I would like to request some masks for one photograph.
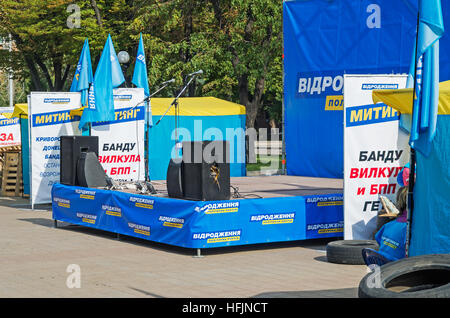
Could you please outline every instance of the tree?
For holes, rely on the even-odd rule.
[[[172,1],[151,1],[134,7],[134,19],[130,24],[128,30],[136,44],[140,32],[142,32],[145,44],[150,84],[154,86],[172,77],[176,79],[176,84],[180,87],[185,85],[187,78],[182,75],[188,73],[198,70],[201,66],[195,44],[195,39],[201,27],[203,19],[208,12],[208,8],[204,8],[204,1],[186,0],[174,0]],[[195,95],[196,86],[195,83],[186,92],[187,97]],[[178,90],[172,92],[166,91],[161,92],[162,96],[177,94]],[[197,84],[202,83],[201,79]]]
[[[143,32],[146,47],[148,51],[150,82],[156,83],[175,76],[179,85],[184,83],[182,74],[200,69],[204,70],[203,80],[198,80],[196,86],[189,91],[191,97],[196,89],[199,95],[206,96],[211,95],[228,99],[246,106],[247,112],[247,127],[253,127],[257,113],[263,109],[264,102],[271,109],[281,109],[282,76],[281,59],[281,18],[282,2],[271,0],[186,0],[158,1],[154,0],[140,7],[135,14],[135,20],[129,25],[133,33]]]
[[[134,65],[139,35],[142,31],[146,51],[148,74],[151,89],[167,79],[175,78],[178,89],[161,91],[160,96],[172,96],[178,93],[188,79],[185,74],[201,69],[205,72],[195,80],[186,92],[186,96],[215,96],[245,105],[247,112],[247,127],[253,127],[258,112],[266,112],[273,119],[278,121],[281,117],[282,83],[282,40],[281,36],[282,2],[277,0],[151,0],[147,1],[129,0],[79,0],[74,7],[73,0],[23,0],[19,3],[12,0],[2,0],[0,11],[0,36],[13,35],[17,50],[12,53],[0,51],[0,69],[6,70],[12,66],[16,77],[30,79],[31,89],[56,91],[67,90],[71,82],[84,40],[89,39],[94,72],[108,33],[112,36],[116,51],[127,50],[131,57],[130,65]],[[131,78],[133,68],[126,68],[126,78]],[[75,28],[69,25],[73,19],[78,19]]]
[[[282,50],[281,41],[282,5],[279,1],[267,0],[210,0],[213,6],[218,28],[218,32],[222,38],[225,50],[229,52],[235,75],[238,81],[237,86],[240,103],[246,106],[247,120],[247,127],[253,127],[257,114],[261,110],[268,84],[271,84],[269,91],[275,92],[275,98],[277,91],[282,87],[267,78],[270,73],[278,79],[281,79],[280,59]]]
[[[92,56],[97,60],[103,46],[109,30],[98,23],[101,5],[104,5],[104,0],[97,1],[93,0],[78,1],[75,7],[72,0],[49,0],[45,1],[33,0],[24,0],[19,2],[10,0],[3,0],[0,9],[0,36],[11,34],[15,44],[15,50],[11,55],[7,52],[0,52],[0,68],[5,69],[12,67],[16,77],[29,77],[31,81],[31,89],[42,91],[48,90],[53,91],[67,90],[70,85],[84,40],[88,36]],[[78,19],[79,25],[73,25],[72,19]],[[105,14],[109,19],[112,15]]]

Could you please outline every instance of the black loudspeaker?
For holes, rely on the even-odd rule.
[[[60,136],[60,183],[67,185],[78,185],[76,176],[78,159],[79,159],[82,152],[94,152],[98,158],[98,136]]]
[[[229,141],[216,141],[183,142],[182,145],[183,156],[182,154],[183,161],[182,186],[185,199],[206,201],[223,200],[228,200],[230,197],[230,178]]]
[[[168,166],[167,175],[167,188],[169,197],[178,198],[183,198],[182,176],[183,171],[182,160],[175,161],[171,159]]]
[[[92,188],[99,187],[107,187],[107,176],[105,172],[98,159],[97,155],[93,152],[89,151],[90,152],[83,152],[81,153],[77,163],[77,182],[79,186]]]

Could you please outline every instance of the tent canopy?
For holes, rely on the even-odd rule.
[[[246,111],[244,106],[214,97],[187,97],[187,98],[178,98],[179,116],[215,116],[238,115],[245,115]],[[152,115],[162,116],[167,110],[175,98],[151,98],[151,109]],[[81,116],[85,107],[83,107],[70,111],[70,116]],[[173,105],[166,115],[171,116],[175,116],[175,108]]]
[[[239,115],[245,115],[246,113],[245,107],[239,104],[213,97],[189,97],[185,98],[179,98],[178,102],[179,112],[179,116],[216,116]],[[163,115],[173,101],[173,98],[151,98],[151,107],[152,115]],[[174,115],[175,108],[173,105],[167,115]]]
[[[372,91],[372,98],[374,103],[382,102],[391,107],[402,113],[412,114],[412,100],[413,88],[407,88],[405,89],[397,89],[375,90]],[[450,80],[448,81],[444,81],[439,84],[439,92],[438,113],[439,115],[450,114]]]
[[[1,114],[8,118],[27,118],[28,116],[28,104],[26,103],[17,103],[19,104],[15,104],[14,111],[11,113],[3,113]]]

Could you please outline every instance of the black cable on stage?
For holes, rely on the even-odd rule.
[[[238,198],[245,199],[249,197],[247,196],[254,196],[258,198],[263,198],[262,196],[255,194],[249,194],[243,195],[239,192],[239,188],[232,185],[230,185],[234,192],[232,196],[232,198]]]

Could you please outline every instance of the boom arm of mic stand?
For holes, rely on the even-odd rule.
[[[166,83],[159,88],[153,93],[150,95],[146,97],[141,101],[131,108],[130,110],[132,110],[136,108],[143,103],[149,100],[156,94],[166,87],[167,87],[169,83]],[[118,118],[121,119],[123,118],[123,115],[122,115]]]
[[[167,110],[165,112],[155,124],[155,126],[159,124],[159,123],[166,115],[174,104],[176,104],[179,98],[184,92],[186,89],[190,84],[194,78],[196,76],[192,76],[188,82],[183,88],[180,92],[175,98],[169,106]]]

